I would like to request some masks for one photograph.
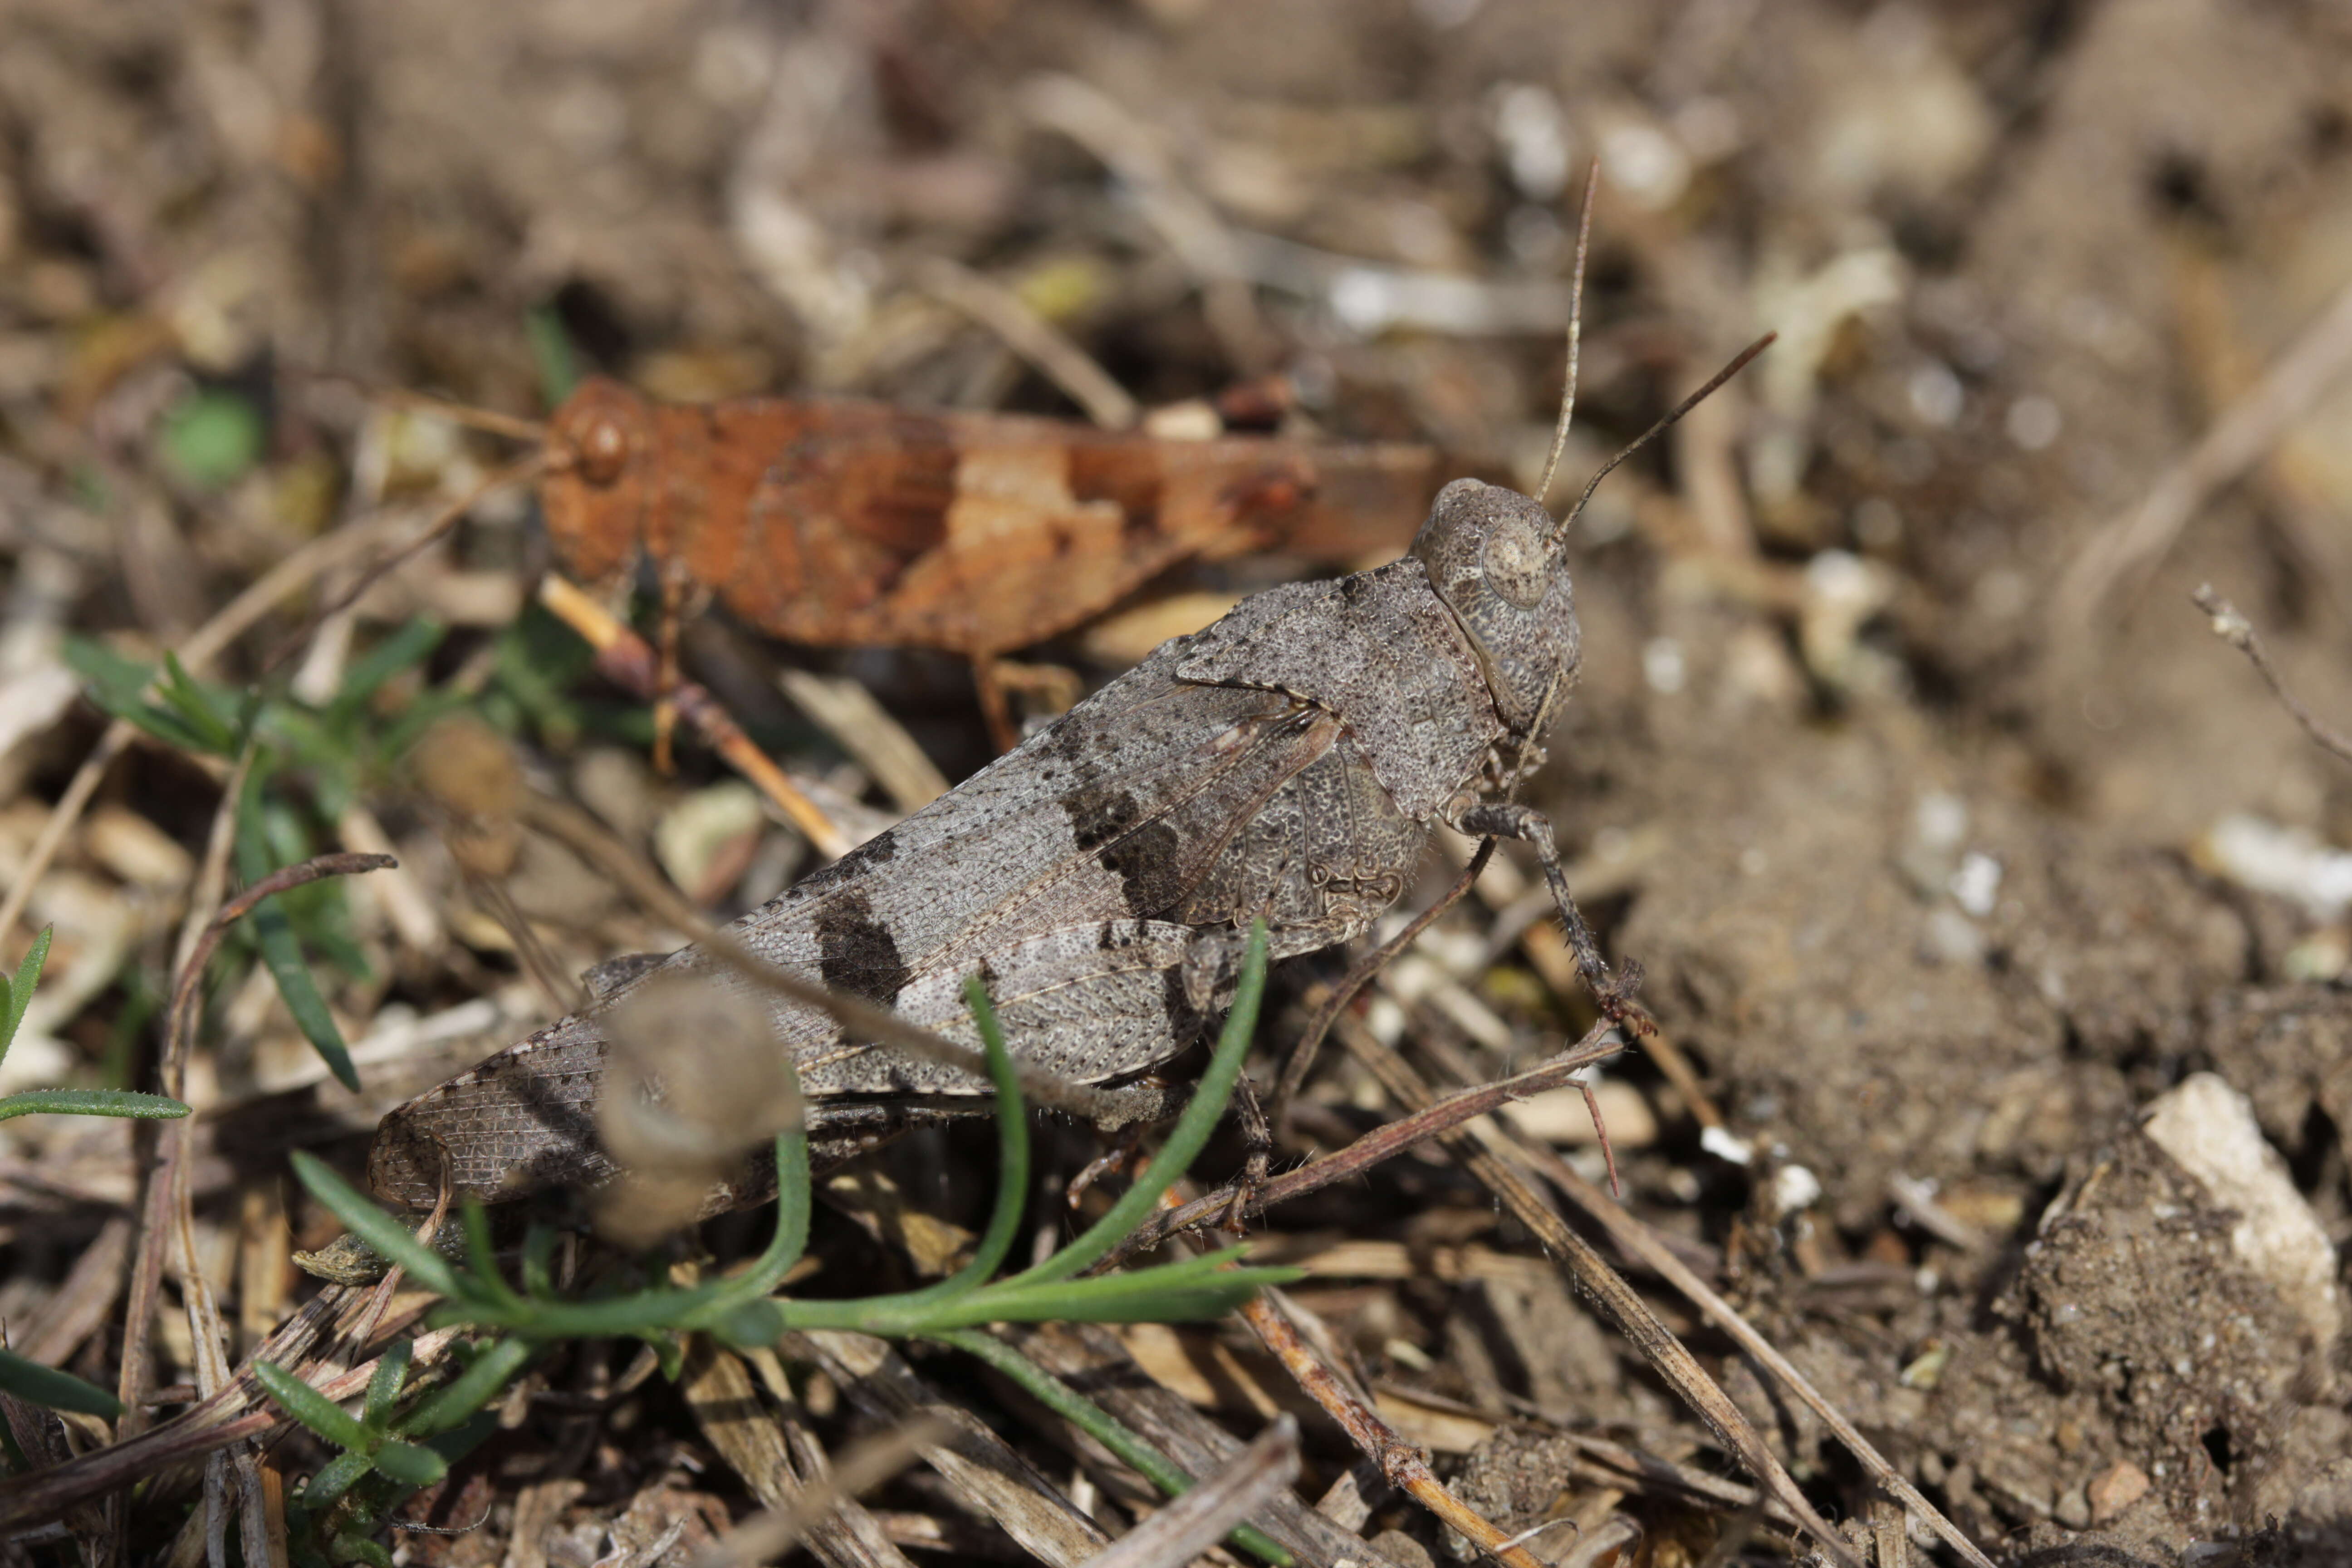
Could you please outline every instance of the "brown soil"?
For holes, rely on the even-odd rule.
[[[1164,402],[1287,367],[1326,431],[1441,444],[1465,467],[1527,481],[1559,389],[1557,328],[1510,315],[1559,291],[1584,162],[1602,155],[1576,473],[1765,327],[1783,342],[1604,490],[1577,531],[1586,673],[1536,795],[1603,890],[1593,910],[1749,1159],[1704,1150],[1692,1108],[1642,1062],[1615,1070],[1655,1111],[1656,1136],[1624,1150],[1628,1194],[1997,1562],[2324,1565],[2352,1560],[2345,1362],[2233,1239],[2240,1215],[2136,1127],[2144,1109],[2197,1071],[2238,1089],[2332,1245],[2352,1233],[2352,1017],[2343,914],[2258,891],[2210,836],[2232,813],[2352,844],[2352,770],[2313,747],[2186,599],[2210,580],[2258,623],[2289,678],[2323,711],[2352,710],[2352,389],[2300,407],[2200,502],[2147,569],[2086,600],[2068,573],[2326,312],[2352,268],[2352,26],[2326,5],[2189,0],[2000,5],[1383,0],[851,3],[15,0],[0,15],[0,553],[15,569],[11,621],[161,646],[336,513],[364,407],[314,369],[522,413],[541,405],[526,313],[544,307],[582,361],[679,398],[794,388],[1067,412],[1047,382],[908,284],[912,258],[940,254],[1017,283],[1141,399]],[[1479,1413],[1495,1434],[1442,1463],[1507,1529],[1594,1495],[1559,1431],[1594,1432],[1728,1474],[1674,1401],[1543,1272],[1524,1280],[1319,1282],[1307,1299],[1350,1332],[1374,1376]],[[777,705],[761,663],[783,657],[863,678],[953,777],[984,754],[958,670],[916,657],[791,655],[706,629],[698,673],[802,762],[839,762]],[[1219,280],[1182,252],[1190,202],[1218,229],[1482,280],[1474,331],[1351,328],[1343,287]],[[659,1482],[719,1520],[751,1506],[673,1404],[583,1458],[565,1562]],[[464,627],[436,672],[488,642],[543,548],[514,509],[478,519],[367,626],[430,610]],[[1441,1163],[1412,1161],[1351,1200],[1328,1194],[1276,1229],[1528,1251]],[[1864,1518],[1868,1489],[1833,1443],[1677,1306],[1679,1321],[1832,1518]],[[259,465],[212,493],[170,476],[157,421],[194,384],[243,394],[268,420]],[[566,963],[646,943],[575,858],[535,838],[516,876]],[[85,708],[0,743],[0,867],[15,866],[96,730]],[[1039,118],[1044,72],[1088,82],[1182,198],[1168,205]],[[514,961],[459,921],[463,961],[391,955],[384,983],[337,1001],[430,1008],[495,989]],[[103,795],[201,857],[213,784],[142,752]],[[1531,1043],[1577,1007],[1508,963],[1474,989]],[[479,1539],[410,1538],[408,1562],[495,1561],[515,1482],[444,1500],[502,1510]],[[1422,1514],[1388,1500],[1363,1527],[1399,1560],[1449,1545]],[[71,1253],[14,1241],[0,1299],[38,1304]],[[1697,1562],[1713,1529],[1654,1500],[1645,1562]],[[58,873],[110,910],[139,889],[81,838]],[[389,801],[386,818],[445,890],[456,883],[424,812]],[[586,799],[588,756],[536,734],[538,781]],[[163,973],[173,919],[144,906],[121,960]],[[1353,1458],[1329,1429],[1310,1432],[1308,1500]],[[95,1056],[121,998],[49,1026]],[[621,768],[647,821],[686,789]],[[937,1487],[908,1481],[888,1507],[952,1513]],[[451,458],[395,453],[394,493]],[[101,1333],[71,1363],[111,1385]],[[714,908],[764,895],[724,875]]]

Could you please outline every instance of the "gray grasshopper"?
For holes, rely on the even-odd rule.
[[[1116,1083],[1171,1059],[1202,1039],[1232,994],[1241,931],[1263,917],[1274,958],[1307,953],[1360,937],[1405,890],[1435,828],[1528,842],[1541,861],[1589,985],[1613,1014],[1629,1007],[1572,903],[1547,819],[1515,798],[1577,676],[1580,650],[1563,537],[1583,502],[1560,521],[1528,495],[1467,479],[1445,486],[1406,556],[1376,570],[1260,592],[1202,632],[1176,639],[932,805],[732,924],[727,934],[751,954],[977,1048],[962,986],[981,975],[1024,1064],[1082,1084]],[[990,1086],[964,1070],[850,1037],[830,1013],[753,989],[735,967],[691,946],[383,1119],[370,1160],[378,1195],[415,1208],[434,1205],[445,1174],[455,1194],[496,1200],[615,1174],[593,1130],[610,1050],[603,1022],[635,986],[684,974],[756,996],[800,1075],[813,1138],[844,1147],[882,1131],[919,1096],[972,1104]],[[1761,350],[1759,342],[1596,475],[1585,489]]]

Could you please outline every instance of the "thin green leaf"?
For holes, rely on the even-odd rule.
[[[446,637],[446,628],[434,621],[420,618],[404,624],[352,663],[330,705],[329,711],[337,721],[347,721],[390,680],[427,658]]]
[[[129,697],[100,688],[88,692],[89,701],[111,717],[126,721],[174,749],[200,754],[213,752],[203,736],[173,711],[153,705],[134,695]]]
[[[114,1419],[121,1415],[123,1406],[112,1394],[73,1375],[45,1365],[10,1351],[0,1349],[0,1388],[17,1397],[45,1407]]]
[[[380,1440],[355,1417],[299,1378],[270,1363],[257,1360],[254,1363],[255,1377],[287,1414],[320,1437],[349,1451],[365,1452]]]
[[[577,386],[580,377],[575,353],[568,332],[557,308],[551,301],[529,309],[525,321],[526,337],[541,379],[542,395],[551,410],[562,403]]]
[[[523,1293],[533,1300],[553,1301],[556,1298],[552,1269],[553,1253],[561,1238],[557,1229],[549,1226],[535,1224],[528,1226],[520,1251],[519,1269]]]
[[[104,641],[69,634],[64,640],[60,654],[69,668],[97,688],[135,700],[157,679],[156,667],[125,656]]]
[[[1295,1268],[1214,1268],[1199,1273],[1178,1264],[1124,1273],[977,1292],[967,1298],[939,1303],[918,1323],[887,1322],[877,1331],[922,1333],[936,1326],[973,1326],[992,1321],[1055,1321],[1122,1322],[1197,1321],[1221,1316],[1244,1303],[1262,1286],[1286,1284],[1301,1277]],[[789,1307],[785,1315],[794,1327],[803,1326]]]
[[[396,1429],[405,1437],[427,1440],[466,1422],[505,1388],[539,1353],[539,1347],[520,1339],[502,1339],[489,1345],[459,1376],[399,1424]]]
[[[5,1058],[31,1001],[49,951],[54,927],[43,927],[25,954],[13,979],[0,994],[0,1058]]]
[[[805,1250],[810,1217],[811,1184],[805,1131],[798,1123],[775,1137],[774,1156],[778,1183],[776,1229],[768,1247],[753,1266],[725,1284],[726,1298],[762,1297],[778,1288]],[[798,1095],[798,1080],[788,1062],[784,1070],[790,1076],[795,1099]]]
[[[469,1294],[485,1302],[493,1302],[517,1312],[528,1306],[525,1298],[509,1284],[498,1268],[489,1218],[486,1207],[476,1198],[464,1199],[459,1214],[466,1242],[466,1258],[473,1289]]]
[[[329,1563],[336,1564],[362,1564],[366,1568],[393,1568],[393,1561],[387,1549],[369,1537],[352,1531],[336,1536],[329,1544]]]
[[[1235,995],[1212,1060],[1185,1110],[1142,1175],[1094,1226],[1047,1260],[1006,1282],[1023,1284],[1068,1279],[1092,1265],[1139,1226],[1201,1151],[1222,1116],[1246,1053],[1263,994],[1267,958],[1267,934],[1263,919],[1252,923],[1244,955]]]
[[[380,1358],[370,1381],[363,1403],[363,1419],[368,1426],[377,1430],[387,1429],[394,1413],[397,1399],[404,1384],[413,1352],[413,1342],[403,1340],[387,1349]]]
[[[421,1488],[434,1484],[446,1477],[447,1468],[443,1459],[430,1449],[392,1439],[384,1443],[375,1453],[375,1468],[392,1479],[408,1487]]]
[[[189,1115],[193,1108],[177,1100],[150,1093],[102,1089],[58,1089],[21,1091],[0,1099],[0,1121],[35,1113],[68,1114],[152,1120],[176,1119]]]
[[[236,710],[235,698],[228,700],[228,712],[225,714],[208,691],[191,677],[173,652],[164,655],[164,673],[155,685],[158,697],[201,737],[206,749],[224,755],[234,755],[242,743],[236,731]]]
[[[923,1299],[949,1299],[983,1285],[997,1271],[1013,1243],[1026,1205],[1030,1157],[1028,1120],[1015,1068],[983,980],[976,975],[967,978],[964,991],[983,1044],[988,1069],[996,1092],[1000,1152],[997,1192],[990,1221],[969,1262],[953,1276],[915,1294]]]
[[[360,1079],[339,1030],[305,963],[289,921],[273,897],[256,907],[248,917],[261,954],[296,1024],[340,1083],[355,1093],[361,1089]],[[271,872],[257,773],[250,777],[239,804],[236,849],[240,876],[250,885]]]
[[[415,1238],[409,1227],[359,1192],[323,1162],[304,1151],[294,1151],[289,1156],[296,1174],[307,1191],[351,1230],[423,1287],[445,1296],[457,1296],[460,1290],[458,1273],[448,1259]]]
[[[347,1450],[322,1466],[302,1488],[299,1500],[302,1507],[321,1514],[339,1501],[351,1488],[373,1469],[373,1457],[365,1453]]]

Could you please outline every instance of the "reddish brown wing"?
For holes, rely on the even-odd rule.
[[[717,588],[738,615],[783,637],[830,644],[919,644],[972,655],[994,654],[1047,638],[1097,615],[1175,563],[1282,547],[1343,560],[1406,544],[1424,513],[1435,463],[1424,450],[1390,447],[1326,447],[1246,437],[1177,443],[1019,416],[915,414],[874,404],[803,405],[809,416],[762,478],[740,518],[714,510],[688,552],[696,579]]]
[[[606,580],[643,551],[718,596],[745,622],[792,639],[824,645],[920,645],[981,656],[1041,641],[1098,614],[1176,562],[1276,548],[1340,564],[1404,547],[1424,514],[1437,465],[1426,448],[1378,446],[1318,446],[1249,437],[1179,442],[1018,416],[921,413],[872,402],[752,399],[707,405],[653,405],[607,381],[584,384],[555,419],[543,497],[559,552],[579,575]]]

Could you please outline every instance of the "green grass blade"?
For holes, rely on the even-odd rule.
[[[342,1448],[356,1452],[367,1451],[379,1440],[361,1421],[296,1376],[268,1362],[254,1362],[255,1377],[287,1414],[317,1436]]]
[[[290,922],[274,896],[256,907],[249,916],[263,962],[272,975],[294,1021],[340,1083],[355,1093],[362,1089],[359,1076],[338,1028],[306,965]],[[257,769],[239,803],[236,848],[239,874],[249,886],[271,872],[260,791],[261,776]]]
[[[487,1207],[470,1195],[461,1203],[460,1220],[466,1241],[466,1258],[474,1296],[515,1313],[527,1308],[526,1299],[506,1280],[498,1269],[490,1222]]]
[[[433,620],[420,618],[405,623],[352,663],[329,707],[336,720],[349,721],[387,682],[427,658],[446,637],[446,628]]]
[[[0,992],[0,1060],[5,1058],[31,1001],[50,947],[54,927],[44,927],[37,935],[20,963],[13,980],[0,981],[6,988]]]
[[[302,1489],[299,1500],[304,1508],[316,1512],[322,1512],[332,1506],[373,1468],[372,1458],[364,1453],[346,1450],[323,1465]]]
[[[406,1438],[427,1439],[463,1425],[507,1386],[539,1353],[540,1347],[518,1339],[502,1339],[490,1345],[457,1378],[400,1424],[396,1429]]]
[[[163,701],[201,738],[205,749],[225,756],[234,756],[242,744],[230,718],[225,717],[210,694],[190,676],[174,653],[164,654],[164,674],[158,680],[156,689]],[[229,700],[234,712],[234,699]]]
[[[773,1146],[778,1188],[776,1228],[769,1246],[751,1268],[723,1285],[719,1296],[727,1302],[722,1316],[748,1299],[762,1297],[777,1288],[804,1253],[810,1220],[811,1185],[805,1130],[797,1123],[777,1136]],[[793,1076],[793,1090],[797,1099],[797,1077]]]
[[[289,1157],[296,1174],[307,1191],[351,1230],[422,1286],[449,1298],[460,1295],[458,1273],[449,1260],[415,1237],[409,1227],[362,1194],[323,1162],[304,1151],[293,1151]]]
[[[412,1488],[422,1488],[435,1484],[446,1475],[447,1467],[440,1456],[427,1448],[395,1440],[388,1440],[374,1454],[375,1468],[394,1481]]]
[[[988,1068],[996,1092],[1000,1152],[997,1193],[990,1221],[969,1262],[950,1278],[904,1297],[903,1300],[930,1300],[959,1296],[985,1283],[995,1272],[1011,1247],[1027,1204],[1030,1147],[1026,1109],[1019,1089],[1017,1074],[984,982],[977,975],[966,979],[965,993],[983,1043]]]
[[[552,302],[533,306],[525,315],[526,338],[539,375],[543,397],[551,410],[562,403],[577,386],[581,378],[572,344],[561,316]]]
[[[1124,1322],[1199,1321],[1219,1317],[1244,1303],[1261,1286],[1286,1284],[1301,1277],[1296,1269],[1271,1268],[1229,1268],[1214,1254],[1180,1263],[1080,1279],[1004,1286],[978,1291],[964,1299],[942,1302],[902,1326],[894,1321],[877,1331],[921,1334],[936,1326],[962,1327],[994,1321],[1056,1321]],[[802,1326],[788,1307],[794,1327]]]
[[[155,1120],[177,1119],[191,1114],[192,1107],[163,1096],[134,1091],[90,1089],[55,1089],[21,1091],[0,1099],[0,1121],[35,1113],[66,1114]]]
[[[363,1403],[363,1419],[367,1425],[378,1430],[386,1430],[395,1411],[396,1401],[404,1384],[413,1352],[413,1342],[403,1340],[386,1350],[379,1359],[375,1372],[372,1374]]]
[[[0,1348],[0,1388],[17,1397],[47,1408],[85,1414],[112,1419],[121,1415],[123,1407],[113,1395],[81,1379]]]
[[[1010,1285],[1066,1279],[1084,1270],[1134,1231],[1203,1147],[1222,1116],[1245,1057],[1262,999],[1267,959],[1267,934],[1263,920],[1252,924],[1244,952],[1236,994],[1213,1058],[1194,1094],[1159,1152],[1140,1177],[1091,1228],[1045,1261],[1006,1282]]]

